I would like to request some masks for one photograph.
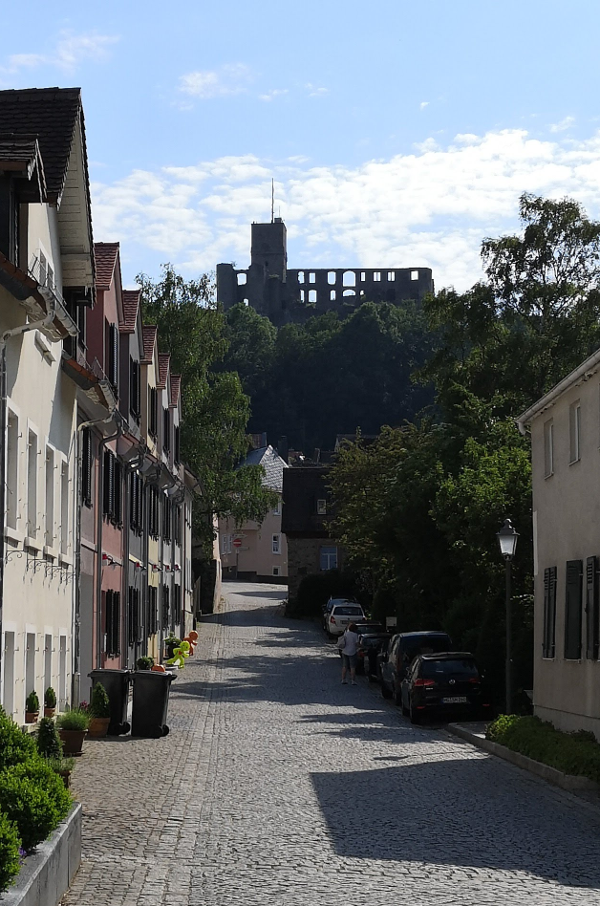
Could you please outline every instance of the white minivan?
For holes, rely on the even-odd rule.
[[[342,635],[350,623],[364,621],[366,617],[361,607],[357,604],[346,603],[333,606],[327,618],[327,623],[326,627],[329,637],[336,637]]]

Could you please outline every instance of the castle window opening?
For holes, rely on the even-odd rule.
[[[344,290],[343,295],[345,297],[356,297],[356,294],[354,290]]]
[[[309,283],[315,283],[316,277],[315,273],[314,272],[310,272],[309,275]]]
[[[417,281],[419,278],[419,271],[417,270],[412,270],[411,273],[411,281]]]
[[[312,303],[316,304],[317,300],[317,294],[316,290],[309,290],[309,303]]]
[[[304,303],[305,301],[305,292],[306,291],[302,290],[300,292],[300,299],[301,303]]]
[[[331,290],[330,293],[330,299],[331,301],[335,301],[336,299],[336,292],[335,290]]]
[[[303,284],[305,281],[305,276],[304,271],[298,271],[298,283]]]
[[[335,285],[337,277],[336,272],[334,271],[329,271],[328,274],[328,281],[329,285]]]
[[[237,280],[238,286],[246,285],[247,281],[247,274],[245,273],[238,273],[237,276]]]
[[[360,277],[360,282],[366,282],[366,272],[361,272]]]
[[[245,306],[249,306],[249,300],[248,298],[244,298],[243,301],[243,305]]]
[[[396,275],[394,271],[390,271],[389,273],[388,271],[387,278],[388,282],[392,282],[395,281]]]
[[[381,272],[377,272],[377,271],[373,273],[373,280],[376,282],[380,282],[381,280]]]
[[[356,285],[356,274],[352,271],[345,271],[343,277],[343,285],[346,286],[352,286],[352,287]]]

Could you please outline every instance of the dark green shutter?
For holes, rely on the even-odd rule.
[[[589,659],[598,659],[599,637],[599,618],[598,573],[598,556],[587,557],[586,566],[586,603],[585,607],[586,615],[586,657]]]
[[[544,615],[543,638],[543,657],[552,659],[555,655],[555,628],[556,606],[556,580],[557,570],[555,566],[544,570]]]
[[[582,611],[582,571],[583,564],[581,560],[567,561],[566,568],[565,630],[564,643],[564,659],[579,659],[581,655]]]

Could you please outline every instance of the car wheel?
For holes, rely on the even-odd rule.
[[[391,698],[392,694],[391,690],[387,687],[385,683],[382,678],[381,685],[381,690],[382,696],[386,699],[387,699]]]
[[[411,698],[409,712],[410,723],[414,724],[419,724],[421,720],[421,716],[418,711],[414,708],[413,703]]]

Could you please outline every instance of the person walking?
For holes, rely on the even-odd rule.
[[[351,684],[356,685],[355,679],[358,643],[359,637],[357,631],[357,627],[355,623],[351,623],[342,636],[343,642],[339,641],[342,657],[342,684],[347,684],[346,677],[349,668],[350,674]]]

